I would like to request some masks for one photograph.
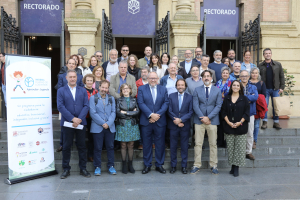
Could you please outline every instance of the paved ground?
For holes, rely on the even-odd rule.
[[[113,176],[104,171],[100,177],[85,178],[73,173],[71,176],[64,180],[59,179],[59,175],[38,179],[9,186],[0,182],[0,200],[24,199],[55,200],[63,199],[64,200],[109,199],[128,199],[132,200],[136,199],[140,200],[151,199],[178,199],[183,200],[194,199],[219,199],[223,200],[228,199],[300,199],[300,168],[285,168],[246,168],[240,170],[240,176],[236,178],[229,174],[229,169],[221,169],[219,175],[213,175],[206,169],[195,175],[184,175],[177,171],[174,175],[168,174],[162,175],[155,171],[151,171],[148,175],[142,175],[139,170],[134,174],[129,174],[125,175],[118,171],[118,175]],[[6,179],[7,175],[0,174],[0,180]]]

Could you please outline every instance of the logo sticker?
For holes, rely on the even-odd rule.
[[[128,2],[128,12],[129,12],[133,14],[135,14],[139,12],[140,10],[140,5],[139,1],[135,0],[131,0],[129,1]]]

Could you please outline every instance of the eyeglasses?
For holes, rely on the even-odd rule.
[[[130,50],[125,50],[123,49],[122,51],[128,52]]]
[[[240,78],[247,78],[249,76],[240,76]]]
[[[96,57],[104,57],[102,55],[100,56],[101,55],[96,55]]]
[[[191,70],[191,72],[198,72],[200,70]]]
[[[201,53],[203,51],[194,51],[197,53]]]
[[[153,80],[157,80],[159,78],[149,78],[147,79]]]
[[[185,53],[185,55],[191,55],[193,53]]]

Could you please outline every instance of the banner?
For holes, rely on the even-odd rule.
[[[112,31],[115,36],[120,35],[119,37],[123,37],[125,35],[140,35],[155,36],[155,21],[156,11],[155,13],[156,8],[152,0],[114,0],[114,2],[111,6],[111,15]]]
[[[236,0],[205,0],[203,5],[201,8],[201,20],[203,20],[204,16],[205,11],[207,15],[206,28],[206,36],[209,37],[239,37],[239,9],[236,5]]]
[[[20,3],[20,16],[21,14],[20,21],[21,33],[36,34],[61,34],[62,16],[62,10],[64,3],[60,0],[21,0]]]
[[[19,182],[27,178],[33,178],[40,175],[55,172],[53,138],[52,115],[51,90],[51,58],[14,55],[6,55],[5,58],[6,79],[7,117],[8,160],[9,172],[9,182],[12,183],[15,181]]]

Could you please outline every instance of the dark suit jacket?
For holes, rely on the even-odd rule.
[[[192,60],[192,64],[191,67],[195,65],[197,65],[200,69],[200,64],[196,61]],[[185,70],[185,61],[181,61],[183,62],[180,62],[180,66]],[[191,77],[190,71],[189,73],[187,73],[188,78]]]
[[[63,73],[65,74],[60,74],[58,78],[57,89],[61,88],[62,87],[67,85],[68,83],[67,79],[66,78],[67,73]],[[82,81],[83,77],[82,75],[77,74],[77,83],[76,81],[77,86],[85,87],[84,86],[84,85]]]
[[[60,126],[64,126],[63,125],[65,121],[71,122],[71,120],[75,117],[79,118],[82,120],[81,125],[87,125],[86,116],[89,110],[89,107],[88,96],[85,88],[81,87],[77,85],[76,87],[75,102],[74,100],[71,92],[68,85],[65,85],[65,86],[58,89],[57,94],[57,107],[61,115],[62,113]]]
[[[168,95],[166,88],[160,85],[157,85],[157,95],[155,103],[155,105],[153,101],[152,96],[150,89],[149,84],[147,84],[139,87],[138,92],[137,102],[141,112],[140,119],[140,125],[146,126],[149,125],[149,115],[152,113],[156,113],[160,115],[160,119],[156,122],[159,127],[166,126],[166,113],[169,104]]]
[[[179,96],[177,91],[176,93],[174,93],[170,94],[169,99],[169,103],[168,116],[169,114],[168,123],[168,128],[174,130],[178,129],[178,125],[175,125],[173,121],[174,119],[174,117],[179,118],[183,121],[181,122],[184,123],[184,127],[181,128],[188,131],[190,128],[190,120],[193,114],[193,96],[185,92],[183,98],[181,109],[179,111]]]

